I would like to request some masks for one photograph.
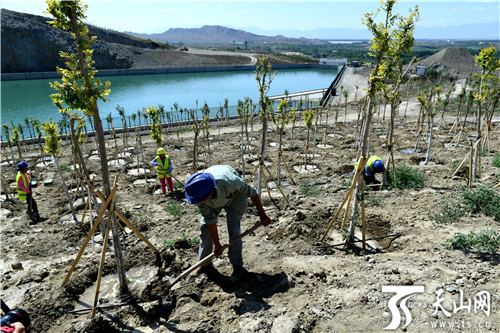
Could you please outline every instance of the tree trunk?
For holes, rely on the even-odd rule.
[[[79,223],[79,222],[76,216],[71,197],[69,194],[69,192],[63,175],[61,170],[57,156],[53,155],[52,156],[53,160],[54,159],[56,166],[58,172],[61,178],[64,191],[66,195],[71,211],[73,218],[75,221],[75,222]]]
[[[433,128],[434,116],[429,116],[430,123],[429,126],[429,130],[428,145],[426,154],[426,158],[424,164],[427,165],[430,159],[430,154],[432,141],[433,135]]]

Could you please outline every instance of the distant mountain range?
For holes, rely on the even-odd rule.
[[[204,26],[200,28],[171,28],[161,33],[146,34],[130,32],[125,33],[137,36],[174,44],[182,41],[184,43],[226,43],[247,41],[250,42],[262,42],[273,43],[280,42],[296,44],[317,44],[324,40],[371,39],[371,33],[366,29],[326,28],[317,29],[306,31],[289,29],[273,30],[264,30],[256,27],[238,28],[234,28],[218,26]],[[500,22],[494,22],[492,23],[482,23],[443,27],[422,27],[417,25],[415,29],[415,39],[421,39],[444,40],[500,40]]]
[[[154,40],[165,43],[176,44],[181,42],[185,44],[219,44],[242,43],[246,42],[253,43],[286,43],[302,45],[317,45],[324,44],[324,41],[314,38],[290,38],[282,35],[272,36],[259,35],[241,30],[215,25],[216,26],[206,25],[200,28],[172,28],[162,33],[145,34],[143,33],[126,32],[124,33],[143,38]]]

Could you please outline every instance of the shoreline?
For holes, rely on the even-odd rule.
[[[239,65],[237,66],[216,66],[194,67],[169,67],[155,68],[133,69],[106,69],[98,70],[96,77],[116,76],[137,75],[166,74],[191,73],[216,72],[241,71],[251,71],[255,70],[255,65]],[[22,73],[1,73],[1,81],[33,80],[40,79],[49,79],[60,78],[60,74],[56,72],[24,72]],[[273,65],[273,69],[277,70],[290,69],[307,69],[311,68],[320,69],[333,69],[338,70],[338,66],[314,64],[310,63],[304,63],[300,64],[281,64]]]

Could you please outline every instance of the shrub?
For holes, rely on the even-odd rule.
[[[180,204],[174,201],[173,201],[167,205],[164,209],[167,212],[174,216],[178,216],[182,215],[183,212]]]
[[[393,172],[388,169],[387,186],[388,190],[395,188],[403,190],[406,189],[417,189],[423,187],[424,183],[427,178],[426,175],[415,169],[405,165],[395,168],[396,179],[393,179]]]
[[[462,197],[461,202],[465,210],[473,214],[483,212],[485,215],[494,217],[495,220],[500,221],[500,195],[497,193],[495,191],[491,185],[483,185],[485,186],[480,186],[476,189],[468,188],[462,188],[461,193]]]
[[[182,238],[178,238],[171,240],[165,240],[164,243],[166,245],[172,245],[176,243],[177,241],[184,240],[188,242],[190,244],[199,244],[200,240],[196,237],[190,238],[189,239],[185,233],[182,233]]]
[[[451,238],[447,239],[443,246],[448,249],[476,249],[493,253],[500,247],[500,236],[495,229],[488,228],[480,231],[476,234],[473,230],[467,235],[458,232]]]
[[[302,180],[300,185],[299,190],[300,193],[305,195],[314,197],[319,195],[321,194],[321,190],[316,187],[315,185],[311,185],[309,180]]]
[[[492,165],[495,167],[500,168],[500,154],[496,154],[492,162]]]
[[[177,190],[182,188],[183,186],[181,183],[176,181],[173,185],[174,189]]]
[[[441,201],[441,203],[434,207],[433,211],[436,213],[429,211],[429,219],[438,223],[449,223],[459,221],[464,214],[463,210],[460,206],[458,202],[454,201],[450,201],[445,199]]]

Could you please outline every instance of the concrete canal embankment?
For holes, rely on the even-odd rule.
[[[165,68],[135,69],[98,70],[96,76],[100,77],[113,76],[138,75],[165,74],[188,73],[213,72],[246,71],[254,71],[256,67],[252,65],[244,65],[240,66],[225,66],[203,67],[181,67],[177,68],[173,67]],[[49,79],[56,79],[62,77],[56,72],[28,72],[24,73],[1,73],[1,81],[24,80]],[[273,70],[294,69],[318,69],[338,69],[338,66],[303,63],[304,64],[281,64],[273,65]]]

